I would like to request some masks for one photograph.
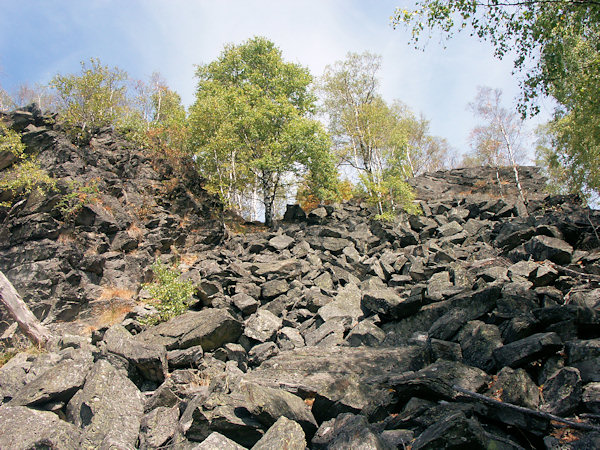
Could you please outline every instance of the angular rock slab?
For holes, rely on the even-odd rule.
[[[542,357],[552,355],[563,347],[562,341],[556,333],[552,332],[546,333],[538,333],[517,341],[512,342],[494,350],[493,355],[496,360],[499,367],[509,366],[515,368]]]
[[[342,412],[357,412],[368,405],[374,396],[383,389],[367,382],[371,378],[385,374],[393,374],[411,370],[417,370],[424,366],[425,350],[417,345],[396,348],[340,347],[335,348],[315,347],[305,347],[283,352],[265,362],[257,369],[245,375],[241,380],[274,388],[281,388],[303,397],[314,398],[313,413],[321,413],[325,417],[316,417],[318,421],[329,419]]]
[[[194,450],[246,450],[246,447],[243,447],[230,439],[221,434],[217,432],[213,432],[201,443],[193,447]]]
[[[144,407],[144,400],[143,396],[136,386],[118,370],[105,360],[100,360],[94,364],[82,389],[75,394],[67,406],[67,418],[74,424],[82,429],[82,446],[92,448],[116,446],[118,448],[133,448],[136,444],[140,427],[140,423]]]
[[[50,448],[60,450],[71,450],[80,448],[81,431],[73,425],[58,418],[56,414],[46,411],[40,411],[21,406],[11,406],[5,405],[0,408],[0,449],[6,449],[17,450]]]
[[[291,450],[302,450],[306,449],[306,441],[304,432],[299,424],[282,415],[269,429],[265,434],[252,448],[252,450],[278,450],[282,449]]]
[[[241,385],[240,390],[246,401],[246,409],[262,423],[269,427],[273,425],[279,417],[283,416],[298,423],[308,435],[313,435],[317,428],[317,423],[307,404],[299,397],[281,389],[275,389],[252,383]]]
[[[52,401],[69,401],[74,394],[78,390],[84,385],[85,379],[93,364],[90,353],[90,359],[70,360],[66,360],[61,362],[52,368],[44,372],[17,392],[15,396],[10,403],[13,406],[19,405],[26,406],[40,405]]]
[[[211,351],[226,343],[237,341],[242,331],[242,324],[231,316],[225,309],[208,308],[198,312],[193,311],[183,314],[149,329],[137,335],[136,339],[152,344],[164,345],[168,351],[177,348],[181,349],[199,345],[206,351]]]
[[[316,450],[337,449],[352,449],[387,450],[389,448],[371,428],[367,420],[364,416],[345,413],[339,415],[335,418],[325,422],[321,425],[312,440],[312,448]]]
[[[268,310],[261,309],[249,317],[245,322],[244,335],[259,342],[265,342],[272,339],[275,334],[282,326],[282,319],[276,316]]]

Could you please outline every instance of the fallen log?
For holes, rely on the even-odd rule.
[[[0,270],[0,302],[6,309],[9,314],[17,323],[25,335],[38,347],[47,347],[54,339],[54,337],[47,328],[42,325],[27,306],[16,290],[4,274]]]
[[[593,431],[600,431],[600,426],[593,425],[588,423],[578,422],[560,417],[552,414],[504,402],[488,397],[484,395],[461,388],[460,386],[454,385],[452,389],[469,397],[494,406],[512,410],[538,418],[561,423],[566,425],[569,427],[582,430]]]

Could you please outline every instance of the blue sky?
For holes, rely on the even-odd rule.
[[[513,104],[518,95],[518,78],[512,75],[512,59],[500,61],[493,58],[493,48],[465,34],[441,43],[438,35],[429,41],[424,51],[416,50],[409,43],[409,31],[390,27],[390,18],[396,7],[410,8],[411,3],[403,0],[79,0],[0,0],[0,85],[10,93],[26,80],[30,85],[47,82],[56,74],[78,72],[80,62],[94,56],[110,67],[117,66],[128,72],[131,77],[145,79],[154,71],[159,71],[188,106],[193,102],[195,84],[194,65],[213,61],[227,43],[240,43],[256,34],[269,38],[282,50],[284,58],[308,67],[314,76],[321,75],[325,66],[345,57],[346,53],[368,51],[382,55],[381,92],[387,101],[399,99],[430,120],[432,133],[446,138],[459,154],[469,150],[468,136],[476,121],[465,106],[474,99],[478,84],[503,89],[506,107]],[[529,129],[550,117],[551,104],[542,102],[542,114],[529,124]]]

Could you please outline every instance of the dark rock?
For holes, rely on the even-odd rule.
[[[540,235],[532,238],[524,244],[524,249],[533,256],[533,258],[537,261],[549,260],[556,263],[565,265],[570,263],[573,252],[573,248],[563,240],[546,236]]]
[[[231,297],[233,303],[244,315],[248,315],[253,313],[257,310],[260,305],[260,302],[246,293],[238,293]]]
[[[245,408],[260,422],[264,424],[267,428],[273,425],[279,417],[283,416],[298,423],[307,435],[312,436],[317,428],[317,424],[309,407],[300,397],[280,389],[275,389],[263,386],[253,383],[245,383],[240,386],[240,391],[245,400]]]
[[[67,450],[81,448],[81,441],[80,430],[75,426],[60,419],[56,414],[46,411],[40,411],[21,406],[14,406],[2,405],[0,409],[0,448],[7,449],[37,449],[50,448],[59,450],[63,449]]]
[[[556,333],[551,332],[549,333],[538,333],[517,341],[502,346],[493,351],[493,355],[497,362],[499,367],[509,366],[515,368],[540,358],[552,355],[559,351],[563,346],[561,339]]]
[[[289,284],[286,280],[278,279],[265,282],[261,286],[261,294],[262,298],[269,300],[286,293],[289,289]]]
[[[586,408],[593,413],[600,413],[600,382],[594,382],[588,384],[584,386],[582,397],[582,401]]]
[[[180,350],[170,350],[166,354],[169,369],[183,368],[198,367],[204,355],[204,351],[200,345]]]
[[[542,393],[545,402],[541,405],[540,410],[556,415],[563,416],[567,416],[574,412],[581,400],[582,394],[582,384],[579,370],[571,367],[564,367],[548,378],[544,384]]]
[[[306,214],[302,208],[298,204],[292,205],[286,205],[286,211],[283,218],[284,222],[297,222],[306,220]]]
[[[489,372],[494,368],[495,364],[493,356],[493,351],[502,346],[502,342],[499,329],[494,325],[490,324],[486,324],[480,321],[471,321],[466,324],[458,334],[457,339],[462,349],[463,361],[468,364]]]
[[[301,427],[297,422],[290,420],[285,416],[282,416],[271,426],[265,434],[252,448],[252,450],[278,450],[282,449],[293,450],[306,450],[306,443],[305,434]]]
[[[248,361],[250,365],[255,366],[259,366],[267,360],[279,354],[279,349],[275,343],[271,342],[264,342],[266,343],[259,344],[251,348],[248,352]]]
[[[428,341],[432,361],[437,361],[438,359],[442,359],[450,361],[463,361],[462,353],[460,345],[457,343],[436,339],[433,338]]]
[[[404,318],[417,312],[422,307],[422,299],[419,295],[405,298],[400,297],[394,289],[380,289],[378,290],[370,290],[363,293],[361,304],[362,307],[375,313],[379,313],[394,319]]]
[[[593,339],[589,340],[574,340],[566,343],[567,362],[569,366],[579,369],[582,381],[585,383],[600,381],[600,339]]]
[[[362,449],[385,450],[391,449],[387,445],[372,428],[364,416],[354,415],[349,413],[339,414],[336,418],[322,423],[311,442],[312,448],[316,450],[335,449]]]
[[[487,448],[487,441],[485,438],[484,431],[480,424],[474,419],[468,419],[463,412],[459,411],[446,417],[442,420],[432,425],[417,437],[412,446],[414,450],[421,449],[462,448]]]
[[[320,207],[313,209],[308,215],[307,219],[309,224],[320,224],[324,223],[327,217],[327,210],[323,207]]]
[[[67,406],[67,418],[82,430],[82,447],[88,447],[114,446],[127,448],[134,447],[137,441],[143,409],[143,396],[133,383],[105,360],[98,360],[90,372],[82,389],[75,394]]]
[[[205,351],[211,351],[228,342],[234,342],[240,337],[242,330],[242,324],[232,317],[226,310],[210,308],[197,312],[189,312],[153,327],[135,337],[138,341],[159,345],[163,345],[169,350],[177,348],[181,349],[201,345]]]
[[[529,408],[534,410],[538,408],[539,400],[539,389],[524,369],[512,369],[508,367],[504,367],[490,385],[486,394],[490,397],[498,399],[504,402]]]

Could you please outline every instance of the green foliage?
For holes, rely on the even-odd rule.
[[[199,67],[196,74],[199,81],[195,103],[190,112],[191,142],[201,174],[207,179],[207,187],[230,204],[241,204],[244,198],[260,192],[265,209],[265,225],[271,226],[275,200],[284,187],[287,178],[310,173],[311,184],[319,185],[317,192],[328,192],[334,188],[336,179],[329,154],[328,137],[318,122],[310,118],[315,108],[315,98],[309,87],[312,77],[306,68],[283,61],[281,51],[265,38],[255,37],[238,46],[228,45],[216,61]]]
[[[112,69],[101,64],[100,60],[92,58],[87,66],[85,62],[81,62],[81,74],[57,75],[51,80],[51,85],[58,93],[58,111],[68,128],[76,134],[85,134],[91,130],[105,126],[117,124],[118,120],[125,115],[126,107],[126,84],[127,74],[116,67]]]
[[[553,97],[559,105],[547,131],[549,138],[540,162],[547,165],[547,172],[560,177],[561,183],[571,192],[576,192],[587,196],[600,193],[600,46],[600,3],[588,0],[576,0],[487,2],[428,0],[419,0],[414,10],[397,10],[393,18],[394,25],[404,24],[412,28],[413,42],[417,44],[424,31],[438,29],[449,37],[456,30],[470,29],[473,34],[494,44],[496,56],[501,57],[510,52],[515,55],[514,65],[516,70],[524,75],[521,82],[522,92],[519,108],[523,116],[538,112],[536,98],[543,95]]]
[[[152,325],[161,322],[167,321],[176,316],[180,315],[186,311],[190,301],[194,292],[194,288],[191,280],[181,280],[179,271],[166,265],[158,259],[151,265],[154,275],[154,282],[142,285],[148,291],[155,301],[155,306],[158,312],[158,314],[149,318],[146,323]]]
[[[28,155],[24,153],[25,147],[20,138],[19,134],[7,128],[4,124],[0,122],[0,152],[6,152],[11,153],[16,157],[16,161],[11,168],[5,170],[0,177],[0,192],[8,192],[11,199],[0,203],[0,206],[9,208],[20,198],[24,197],[34,192],[38,192],[42,195],[48,191],[56,189],[55,180],[49,176],[45,170],[41,169],[38,163],[33,159],[33,155]]]
[[[63,217],[67,220],[74,218],[83,206],[93,203],[99,199],[99,195],[98,180],[92,180],[91,182],[83,184],[76,180],[69,180],[67,183],[68,188],[66,193],[62,195],[56,207],[60,212]]]

